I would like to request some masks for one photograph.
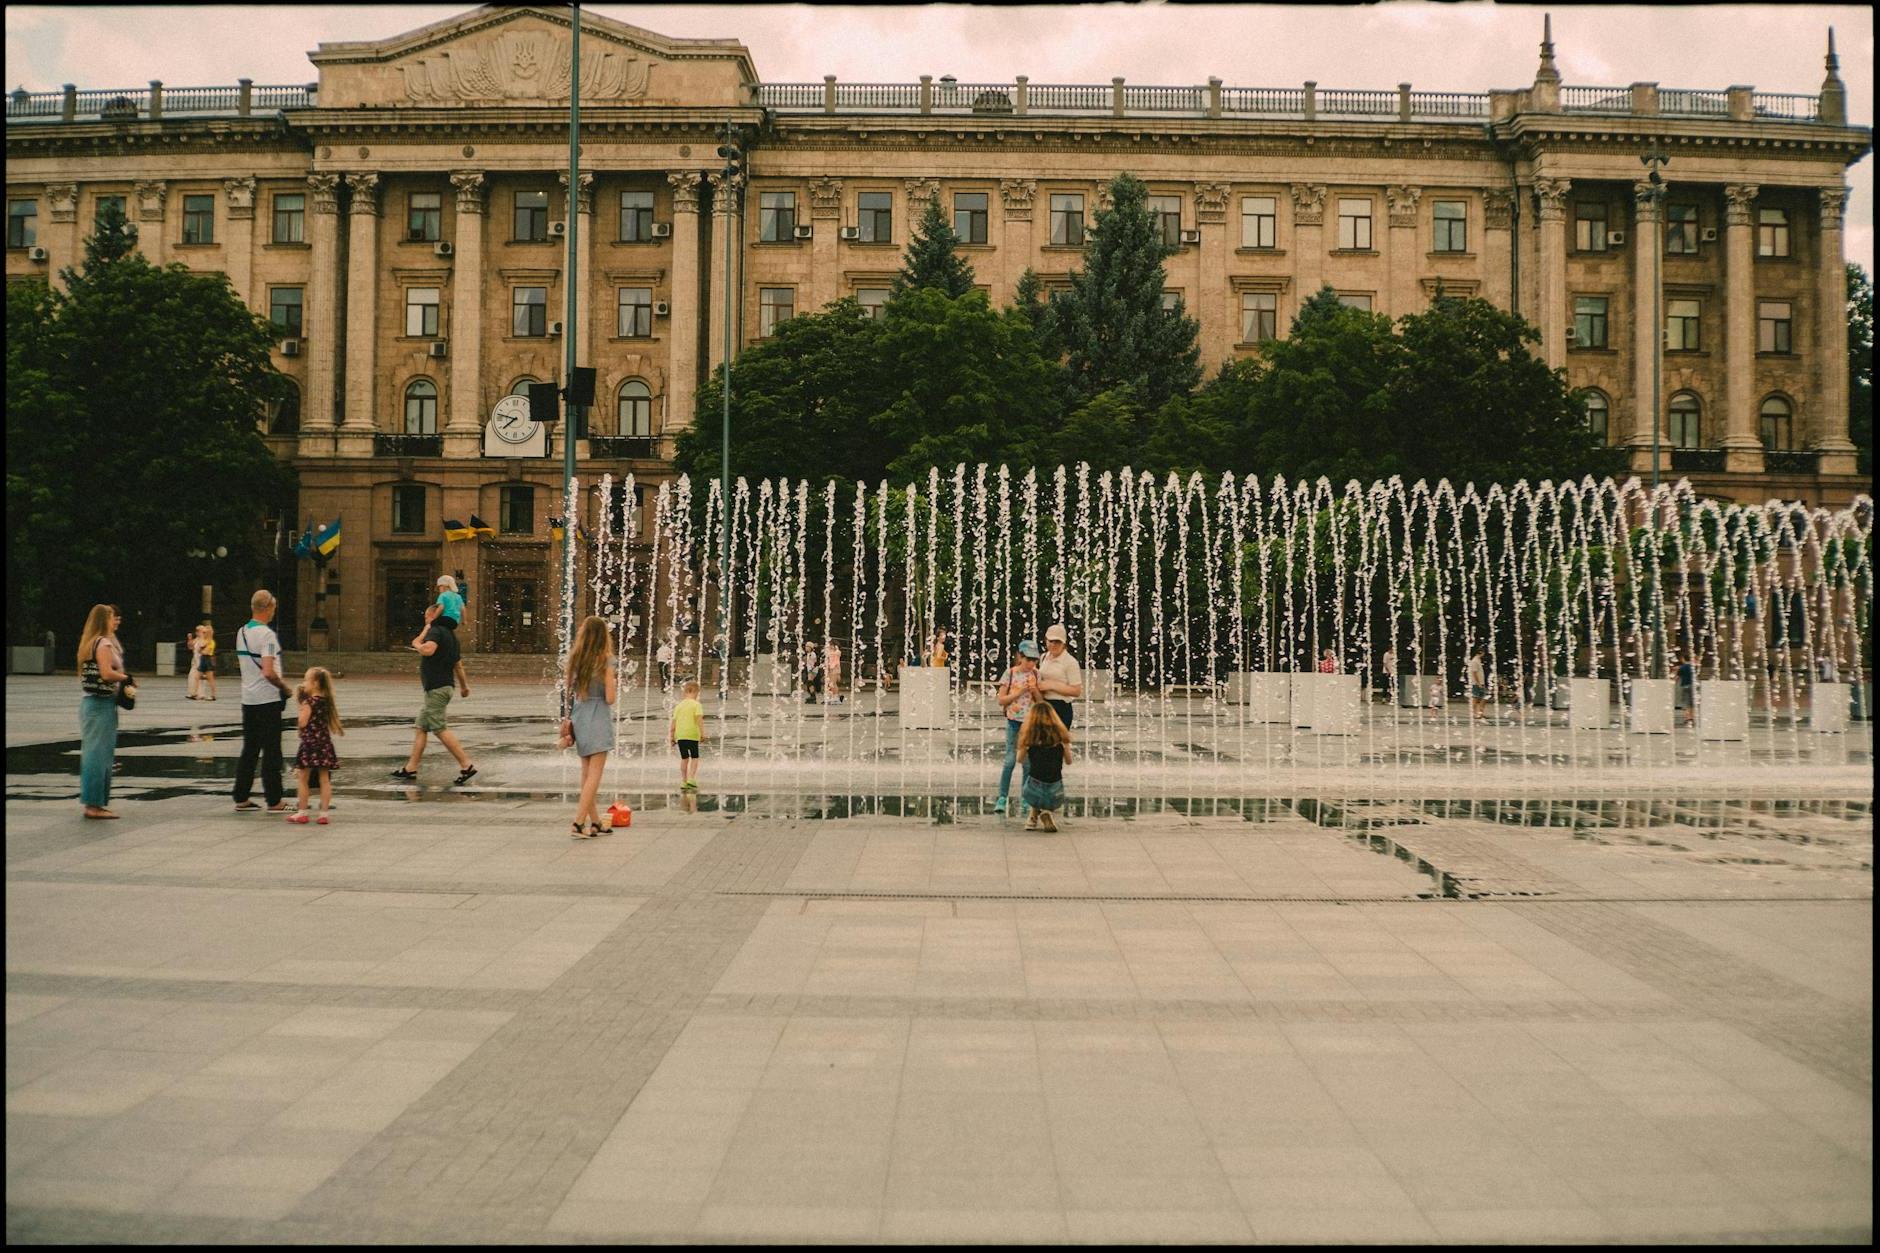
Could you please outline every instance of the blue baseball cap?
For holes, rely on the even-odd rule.
[[[1036,660],[1040,655],[1039,647],[1033,640],[1027,639],[1018,643],[1018,652],[1022,655]]]

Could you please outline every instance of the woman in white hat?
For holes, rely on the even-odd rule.
[[[1038,664],[1039,687],[1067,729],[1073,726],[1074,700],[1083,694],[1081,668],[1076,658],[1069,653],[1067,646],[1068,635],[1064,625],[1060,623],[1051,626],[1046,633],[1046,655]]]

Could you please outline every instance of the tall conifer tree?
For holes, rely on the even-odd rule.
[[[928,202],[905,255],[904,265],[894,278],[891,289],[891,299],[915,289],[936,289],[954,299],[974,290],[974,273],[970,265],[957,253],[958,238],[936,199]]]

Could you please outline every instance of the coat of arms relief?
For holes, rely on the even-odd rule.
[[[528,100],[566,100],[569,95],[571,51],[569,38],[550,32],[512,31],[399,65],[408,99],[419,104],[455,104],[468,101]],[[584,100],[632,100],[646,95],[653,64],[636,54],[597,47],[584,51],[581,69],[581,95]]]

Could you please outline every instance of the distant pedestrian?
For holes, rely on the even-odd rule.
[[[829,641],[824,649],[824,699],[826,703],[842,703],[841,683],[843,654],[838,642]]]
[[[186,699],[199,700],[201,681],[199,666],[201,637],[199,627],[192,627],[185,641],[185,645],[190,655],[187,667]]]
[[[597,799],[607,758],[615,745],[612,709],[618,693],[618,678],[612,634],[605,619],[591,614],[582,623],[568,657],[565,688],[569,706],[563,734],[581,761],[581,784],[577,810],[570,833],[573,838],[586,839],[611,832],[611,825],[601,822]]]
[[[1675,707],[1683,712],[1683,720],[1686,726],[1694,726],[1695,694],[1695,676],[1696,670],[1691,654],[1687,651],[1681,654],[1677,672],[1677,678],[1675,694]]]
[[[1489,693],[1485,664],[1485,648],[1478,644],[1472,649],[1466,666],[1472,721],[1486,721],[1488,716],[1487,705]]]
[[[813,642],[805,642],[800,662],[800,669],[804,687],[806,703],[817,703],[821,694],[821,663],[816,646]]]
[[[213,626],[205,622],[199,626],[197,633],[198,641],[198,657],[197,662],[201,685],[208,690],[207,701],[217,700],[216,655],[216,643]]]
[[[1034,703],[1043,699],[1038,689],[1038,645],[1028,638],[1019,643],[1012,665],[1002,676],[997,689],[997,697],[1005,716],[1005,748],[995,812],[1001,815],[1007,813],[1010,784],[1014,767],[1018,762],[1017,743],[1024,721]],[[1021,807],[1023,803],[1023,784],[1029,777],[1029,767],[1025,767],[1021,779]]]
[[[1066,627],[1061,623],[1052,625],[1046,632],[1046,655],[1039,663],[1039,688],[1067,730],[1074,725],[1074,701],[1083,695],[1081,668],[1076,658],[1068,652]]]
[[[299,748],[294,762],[298,783],[296,811],[286,820],[303,826],[311,819],[310,788],[314,779],[318,781],[321,809],[316,823],[327,826],[332,805],[332,773],[340,764],[332,737],[344,734],[337,706],[332,675],[326,668],[316,666],[308,670],[295,694],[298,704]]]
[[[704,735],[704,711],[698,699],[700,687],[696,680],[688,680],[683,687],[683,698],[674,707],[669,728],[669,742],[677,747],[680,763],[682,792],[696,792],[700,755],[700,748]]]
[[[949,655],[947,646],[948,640],[948,635],[945,627],[938,627],[936,631],[929,652],[927,664],[933,667],[945,667],[948,663]]]
[[[1056,833],[1055,812],[1062,807],[1065,796],[1063,771],[1072,761],[1071,732],[1057,715],[1052,702],[1044,701],[1032,705],[1019,736],[1018,757],[1028,768],[1022,794],[1024,802],[1030,810],[1025,829]]]
[[[438,593],[437,604],[440,610],[440,616],[449,619],[453,629],[460,628],[465,615],[464,601],[454,576],[447,574],[439,576],[436,582]]]
[[[672,680],[674,650],[670,640],[665,640],[660,643],[656,653],[662,690],[670,689]]]
[[[82,692],[79,714],[81,738],[80,767],[80,797],[84,819],[115,819],[120,816],[108,809],[118,725],[118,685],[127,679],[122,648],[116,634],[122,619],[114,606],[97,603],[87,615],[77,652]]]
[[[258,760],[268,812],[285,812],[282,758],[280,743],[284,705],[289,690],[279,674],[282,650],[277,636],[270,626],[278,605],[271,593],[263,588],[251,596],[251,618],[238,632],[236,643],[242,681],[242,746],[232,791],[236,812],[251,812],[261,808],[250,799]]]
[[[413,747],[405,765],[391,772],[392,777],[404,780],[415,779],[426,748],[428,734],[435,734],[461,768],[452,786],[463,785],[479,773],[454,734],[448,729],[447,710],[454,690],[467,700],[470,692],[454,627],[441,613],[441,606],[434,604],[425,611],[425,626],[411,644],[420,655],[420,678],[424,701],[417,719]]]
[[[1338,674],[1340,669],[1334,648],[1328,647],[1322,650],[1322,654],[1317,667],[1318,672],[1322,674]]]
[[[1397,674],[1397,659],[1395,650],[1393,646],[1386,649],[1382,657],[1382,668],[1387,704],[1396,701]]]

